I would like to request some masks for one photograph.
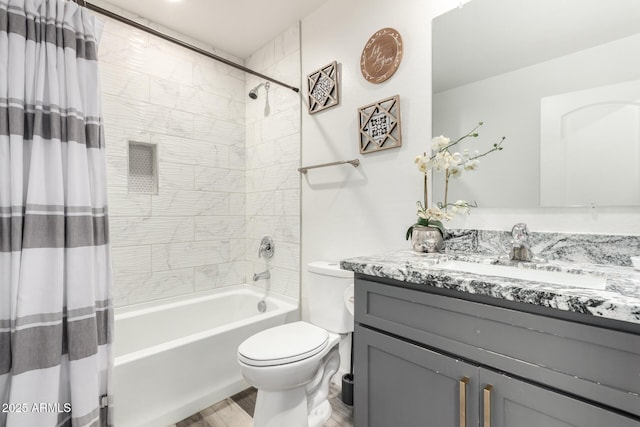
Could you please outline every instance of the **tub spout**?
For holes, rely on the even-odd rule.
[[[259,273],[254,273],[253,278],[253,280],[254,282],[262,279],[268,279],[270,278],[270,274],[269,270],[266,270],[266,271]]]

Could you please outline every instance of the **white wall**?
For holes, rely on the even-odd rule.
[[[259,89],[257,100],[248,99],[249,91],[264,80],[252,75],[247,75],[245,90],[246,104],[246,166],[247,196],[246,213],[247,217],[246,282],[257,285],[270,291],[298,299],[300,291],[300,179],[297,169],[300,165],[300,94],[271,82],[268,97],[268,115],[264,108],[267,98],[264,87]],[[299,23],[267,43],[247,59],[247,67],[295,87],[300,87],[300,36]],[[275,245],[274,257],[270,260],[258,259],[259,239],[268,235],[273,238]],[[253,273],[263,271],[268,268],[272,278],[253,283]]]
[[[415,221],[415,201],[421,198],[421,181],[412,159],[428,147],[431,136],[431,19],[459,5],[460,1],[422,0],[354,0],[347,2],[329,0],[325,5],[302,21],[302,69],[303,81],[307,74],[336,59],[342,68],[342,89],[340,105],[313,115],[302,112],[302,165],[357,158],[361,159],[361,166],[355,170],[349,165],[311,171],[302,181],[302,279],[303,317],[306,316],[306,264],[312,260],[341,258],[410,248],[404,237],[407,227]],[[488,229],[508,230],[515,222],[526,221],[532,231],[562,231],[566,232],[640,234],[640,215],[636,209],[599,209],[586,209],[477,209],[469,216],[456,219],[448,226]],[[360,156],[358,152],[356,108],[395,94],[401,96],[403,147]],[[403,61],[395,75],[388,81],[379,85],[368,84],[360,74],[359,59],[363,46],[373,33],[382,27],[394,27],[402,34],[405,49]]]
[[[306,264],[314,260],[338,260],[345,257],[409,248],[404,236],[407,228],[415,222],[415,202],[421,198],[421,180],[413,161],[414,157],[425,150],[431,138],[430,21],[432,16],[457,5],[458,1],[392,0],[353,0],[348,2],[329,0],[325,5],[302,21],[302,58],[303,94],[306,103],[306,75],[336,59],[341,69],[341,99],[339,105],[312,115],[303,106],[302,123],[302,164],[306,165],[357,158],[362,162],[357,169],[347,165],[309,171],[302,181],[302,248],[303,316],[306,310],[304,285],[307,281]],[[357,108],[396,94],[401,95],[402,147],[364,155],[359,155]],[[405,46],[401,65],[390,79],[379,85],[369,83],[362,77],[359,66],[361,52],[369,37],[382,27],[394,27],[401,35]]]

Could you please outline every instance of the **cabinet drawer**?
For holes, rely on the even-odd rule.
[[[640,416],[640,336],[479,303],[375,282],[359,278],[356,281],[356,302],[355,321],[360,323],[472,361],[550,386],[598,403]]]

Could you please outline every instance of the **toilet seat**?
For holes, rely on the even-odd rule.
[[[313,356],[319,353],[328,345],[329,337],[328,331],[306,322],[300,321],[279,326],[262,331],[245,340],[238,348],[238,359],[245,364],[253,366],[273,366],[296,362]]]

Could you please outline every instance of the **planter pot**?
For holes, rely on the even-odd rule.
[[[443,252],[445,247],[443,236],[437,228],[418,225],[414,225],[411,238],[413,250],[417,252],[426,253],[432,253]]]

